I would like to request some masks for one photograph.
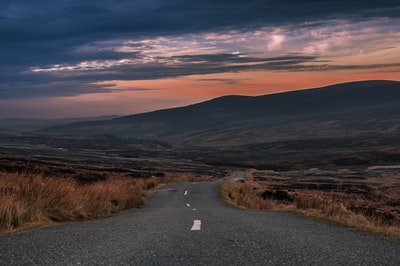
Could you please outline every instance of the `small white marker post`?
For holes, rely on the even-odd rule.
[[[194,220],[191,230],[192,231],[197,231],[201,230],[201,220]]]

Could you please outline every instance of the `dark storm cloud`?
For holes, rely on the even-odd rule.
[[[25,41],[47,41],[74,38],[79,38],[83,41],[101,39],[108,35],[113,36],[127,33],[137,35],[152,35],[190,32],[194,30],[205,31],[210,31],[226,28],[241,29],[245,27],[272,25],[285,23],[289,24],[300,21],[314,21],[329,18],[338,18],[367,19],[375,16],[380,17],[399,16],[398,9],[400,5],[398,1],[347,1],[342,0],[328,1],[296,1],[292,0],[266,1],[210,1],[181,1],[175,0],[163,1],[159,0],[147,1],[113,1],[109,0],[87,1],[83,4],[81,0],[47,1],[20,1],[2,1],[0,6],[3,19],[0,28],[3,34],[2,42]]]
[[[225,54],[209,54],[211,55],[189,56],[177,56],[169,58],[159,58],[162,60],[174,61],[179,60],[174,65],[157,63],[141,64],[130,64],[115,66],[103,70],[87,71],[84,75],[80,70],[63,73],[63,75],[68,75],[68,78],[88,82],[93,82],[101,80],[106,74],[109,80],[132,80],[137,79],[148,80],[175,77],[199,74],[208,74],[230,72],[249,70],[274,70],[302,68],[304,63],[318,62],[318,58],[313,56],[301,56],[293,55],[278,57],[257,58],[251,57],[240,57],[239,55]],[[40,75],[46,75],[45,73]]]
[[[248,70],[264,70],[297,72],[310,71],[353,70],[369,69],[393,67],[398,67],[400,64],[347,65],[328,65],[329,61],[325,60],[321,60],[315,56],[309,56],[291,55],[265,58],[243,57],[239,55],[225,54],[209,54],[211,55],[188,56],[179,56],[168,58],[170,60],[175,62],[178,58],[179,62],[174,66],[163,64],[143,64],[139,65],[133,64],[114,66],[104,69],[88,70],[84,71],[80,70],[64,71],[60,73],[40,73],[34,74],[30,73],[24,74],[24,81],[16,81],[1,84],[0,97],[2,99],[42,97],[47,95],[56,96],[73,96],[81,94],[96,93],[106,93],[113,92],[115,88],[115,84],[95,84],[96,82],[103,81],[105,76],[109,80],[148,80],[202,74],[210,74],[230,72],[238,72]],[[202,81],[217,81],[229,84],[237,84],[238,81],[227,79],[203,79]],[[126,88],[123,90],[149,90],[144,88]],[[21,91],[21,95],[16,93]]]
[[[86,1],[76,0],[1,0],[0,5],[0,97],[4,98],[54,95],[58,96],[107,91],[107,88],[91,84],[96,81],[118,79],[146,79],[178,76],[192,74],[220,73],[224,71],[239,71],[247,69],[299,69],[307,62],[319,60],[315,58],[303,58],[296,56],[286,58],[249,58],[223,54],[214,54],[199,56],[183,56],[172,58],[182,62],[175,66],[145,64],[141,66],[133,65],[121,65],[95,71],[73,72],[56,75],[49,73],[28,73],[32,67],[48,68],[56,64],[73,65],[83,61],[102,60],[115,60],[140,57],[137,52],[124,53],[116,51],[103,49],[97,42],[106,40],[143,38],[147,37],[180,35],[189,33],[216,32],[224,30],[238,30],[255,29],[259,27],[279,25],[296,25],[300,22],[317,23],[325,19],[343,18],[360,21],[378,17],[400,17],[399,1],[351,1],[337,0],[333,1],[257,0],[205,0],[201,1],[157,0],[130,1],[118,0],[90,0]],[[206,61],[195,66],[191,63],[196,61]],[[85,46],[87,50],[77,50]],[[238,64],[233,66],[228,63]]]
[[[148,80],[175,77],[199,74],[208,74],[241,71],[246,70],[281,70],[285,69],[289,70],[302,69],[304,63],[318,62],[318,58],[311,56],[290,55],[286,56],[264,58],[244,57],[240,55],[224,54],[211,54],[209,55],[187,56],[177,56],[169,58],[159,58],[159,60],[166,60],[176,62],[173,66],[166,64],[157,63],[139,64],[127,64],[108,67],[103,69],[85,70],[77,69],[65,71],[54,71],[34,73],[27,72],[19,75],[24,79],[14,80],[10,80],[0,83],[0,98],[5,99],[18,98],[41,97],[48,95],[55,96],[72,96],[82,94],[103,92],[102,93],[112,92],[113,85],[99,85],[94,83],[106,80],[133,80],[137,79]]]

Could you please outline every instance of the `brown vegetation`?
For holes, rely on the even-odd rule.
[[[380,179],[380,184],[363,180],[353,184],[352,179],[347,182],[340,182],[337,186],[333,179],[319,177],[314,179],[303,177],[302,183],[296,178],[287,178],[275,176],[267,178],[268,174],[264,173],[263,181],[252,178],[240,182],[226,183],[221,186],[220,193],[223,199],[230,204],[244,209],[286,211],[291,211],[347,226],[359,230],[375,233],[392,238],[400,239],[400,190],[399,183],[389,184],[388,179]],[[254,176],[263,176],[259,173]],[[385,187],[384,181],[388,182]]]
[[[202,178],[188,174],[155,176],[145,178],[109,177],[103,180],[82,183],[75,179],[44,176],[40,174],[22,174],[0,173],[0,232],[9,232],[17,229],[41,226],[59,222],[67,222],[97,219],[108,215],[143,206],[146,195],[146,190],[152,189],[161,184],[176,181],[198,180]]]

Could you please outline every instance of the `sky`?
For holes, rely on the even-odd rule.
[[[371,79],[400,80],[400,1],[374,0],[192,0],[0,0],[0,118],[12,117],[35,118],[57,118],[112,115],[125,115],[191,104],[225,95],[261,95],[298,89],[313,88],[336,83]]]

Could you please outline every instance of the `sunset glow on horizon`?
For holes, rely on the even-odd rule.
[[[111,115],[125,115],[190,104],[225,95],[260,95],[362,80],[399,80],[400,66],[400,5],[393,1],[360,1],[357,7],[344,1],[260,1],[235,2],[217,1],[193,2],[188,5],[173,1],[134,2],[104,0],[100,1],[87,1],[84,5],[77,1],[43,1],[40,5],[25,1],[6,1],[0,4],[0,29],[4,32],[0,46],[2,57],[0,77],[0,118],[11,117],[52,118]],[[298,8],[304,8],[307,12],[299,13]]]

